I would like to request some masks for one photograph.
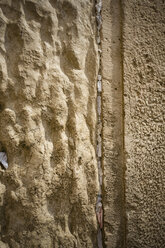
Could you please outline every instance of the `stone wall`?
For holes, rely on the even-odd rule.
[[[97,225],[95,211],[96,195],[98,191],[98,180],[95,150],[96,102],[96,85],[98,62],[95,41],[96,29],[94,1],[48,0],[39,1],[35,0],[27,1],[6,0],[0,2],[0,49],[1,53],[0,62],[0,149],[7,153],[9,168],[5,171],[0,168],[0,192],[1,196],[0,213],[1,240],[13,248],[38,247],[46,248],[57,247],[92,247],[96,245],[97,233]]]
[[[103,16],[102,39],[102,66],[103,88],[102,100],[103,102],[103,150],[104,190],[104,197],[103,201],[104,209],[104,242],[107,247],[123,248],[125,240],[125,215],[124,192],[124,177],[123,154],[123,99],[122,64],[122,45],[121,47],[122,32],[121,17],[122,19],[121,5],[119,0],[104,0],[103,5],[102,18]]]
[[[101,66],[102,86],[102,161],[103,179],[102,196],[104,212],[104,221],[102,233],[104,248],[163,248],[165,241],[164,218],[163,211],[165,198],[163,189],[165,132],[164,127],[164,71],[163,64],[165,60],[164,45],[165,39],[164,22],[165,4],[164,0],[102,0],[101,64],[98,55],[95,0],[0,0],[0,151],[7,154],[9,167],[6,171],[0,164],[0,248],[97,248],[97,225],[95,208],[99,186],[96,151],[97,117],[97,77],[100,64]]]
[[[165,20],[165,1],[157,0],[136,1],[126,0],[123,5],[124,12],[123,35],[123,73],[124,91],[125,131],[124,135],[125,143],[125,154],[126,176],[125,180],[126,188],[126,202],[127,224],[127,248],[163,248],[165,243],[165,233],[164,210],[165,198],[163,184],[165,159],[164,154],[165,143],[164,106],[164,90],[165,76],[164,72],[165,52],[164,48],[165,36],[164,30]]]
[[[164,70],[165,54],[164,49],[165,35],[164,30],[165,14],[165,2],[160,0],[148,1],[116,0],[103,0],[103,21],[102,42],[103,53],[102,57],[103,85],[103,157],[104,179],[104,239],[105,247],[112,248],[163,248],[165,243],[164,214],[165,197],[163,184],[164,180],[164,163],[165,159],[164,154],[165,140],[164,117]]]

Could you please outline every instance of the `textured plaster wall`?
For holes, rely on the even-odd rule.
[[[80,0],[44,0],[40,1],[34,0],[27,1],[15,0],[0,0],[0,150],[7,152],[9,168],[5,171],[0,167],[0,247],[21,248],[30,247],[55,248],[88,247],[96,247],[97,225],[95,211],[96,195],[98,191],[98,177],[95,151],[96,101],[96,83],[98,62],[95,41],[95,16],[94,1]]]
[[[125,142],[125,155],[126,175],[125,179],[126,187],[126,203],[127,225],[127,248],[163,248],[165,244],[165,225],[164,212],[165,200],[164,188],[165,176],[164,172],[165,160],[165,115],[164,111],[165,89],[165,75],[164,71],[165,61],[165,2],[161,0],[143,1],[139,0],[135,1],[125,0],[123,2],[124,17],[123,22],[123,70],[124,90],[125,132],[124,136]]]

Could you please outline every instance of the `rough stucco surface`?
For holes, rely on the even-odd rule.
[[[165,159],[164,154],[165,141],[164,118],[164,82],[165,76],[164,72],[165,54],[164,48],[165,38],[165,15],[165,2],[160,0],[150,1],[137,1],[125,0],[121,1],[105,0],[103,3],[102,52],[103,100],[103,156],[104,178],[104,242],[106,247],[124,248],[163,248],[165,243],[165,236],[164,207],[165,203],[164,186],[164,163]],[[125,175],[124,188],[123,185],[123,171]]]
[[[165,141],[164,110],[165,90],[164,86],[165,78],[164,70],[165,62],[165,52],[164,48],[165,40],[165,2],[161,0],[141,1],[123,0],[124,15],[123,32],[123,39],[124,59],[123,63],[124,67],[124,104],[125,110],[125,139],[126,187],[127,232],[127,248],[163,248],[165,244],[165,224],[164,213],[165,198],[163,182],[164,182],[164,173],[165,159],[164,154]]]
[[[98,190],[98,180],[95,150],[96,100],[97,55],[95,41],[95,23],[94,2],[85,0],[48,0],[39,1],[35,0],[28,1],[14,0],[0,0],[0,136],[0,151],[7,151],[9,169],[5,171],[0,167],[0,247],[22,248],[29,247],[55,248],[62,247],[95,247],[97,228],[95,213],[96,194]]]

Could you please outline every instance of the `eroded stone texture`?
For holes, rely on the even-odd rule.
[[[40,1],[34,0],[28,1],[24,0],[0,0],[0,7],[0,141],[0,150],[8,153],[9,170],[0,169],[0,214],[1,242],[4,247],[18,248],[33,247],[51,248],[56,247],[96,247],[97,226],[95,212],[96,194],[98,190],[98,180],[95,150],[96,98],[97,54],[95,44],[95,24],[94,1],[80,0],[44,0]]]
[[[124,62],[124,92],[125,114],[125,135],[126,161],[126,198],[127,220],[127,248],[163,248],[165,244],[165,236],[164,207],[165,203],[164,186],[164,163],[165,159],[164,154],[165,141],[164,110],[164,88],[165,76],[164,71],[165,53],[164,49],[165,37],[164,33],[165,11],[165,3],[161,0],[144,1],[138,0],[139,1],[124,0],[124,24],[123,28]]]

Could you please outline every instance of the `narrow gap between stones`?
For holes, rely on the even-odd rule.
[[[101,14],[102,8],[102,0],[97,0],[95,1],[96,13],[97,33],[97,41],[98,49],[99,61],[99,65],[97,81],[97,135],[97,163],[98,169],[99,187],[99,191],[97,197],[96,208],[96,212],[98,224],[97,240],[98,248],[103,248],[103,210],[102,193],[103,189],[102,188],[103,186],[102,182],[103,178],[102,157],[102,84],[101,63],[101,52],[102,54],[101,45],[101,36],[102,18]]]
[[[126,248],[127,246],[127,225],[126,208],[126,193],[125,176],[126,171],[125,156],[125,125],[124,102],[124,68],[123,62],[124,60],[124,52],[123,43],[124,45],[123,38],[123,28],[124,12],[122,6],[122,0],[119,1],[120,9],[120,24],[121,38],[120,36],[121,42],[121,51],[122,69],[122,114],[123,118],[122,121],[122,125],[123,131],[122,129],[123,137],[122,141],[123,143],[123,180],[124,198],[124,210],[125,214],[124,225],[124,247]]]

